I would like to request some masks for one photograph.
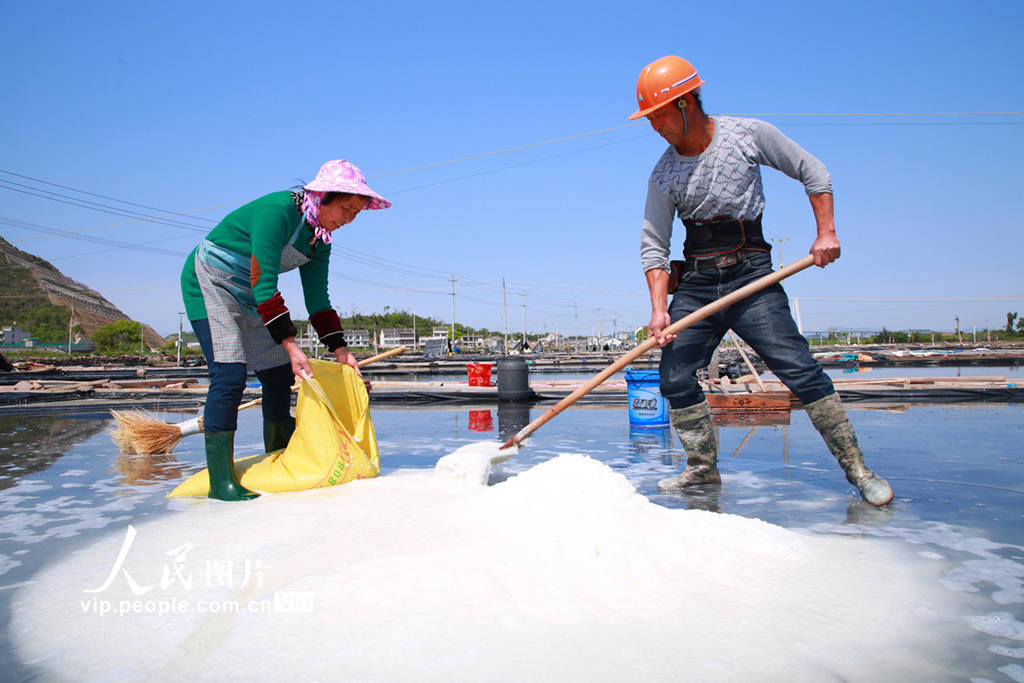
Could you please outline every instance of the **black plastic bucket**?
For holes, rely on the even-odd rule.
[[[529,375],[527,363],[522,358],[502,358],[497,361],[497,397],[499,401],[509,401],[528,400],[533,395],[529,385]]]

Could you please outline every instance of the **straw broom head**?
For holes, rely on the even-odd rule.
[[[170,453],[182,438],[183,434],[179,426],[165,423],[149,413],[137,410],[121,411],[111,410],[117,426],[110,430],[113,438],[124,453],[136,453],[146,455]]]

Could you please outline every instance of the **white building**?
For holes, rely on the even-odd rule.
[[[346,329],[344,332],[344,336],[349,347],[356,348],[368,348],[371,344],[370,335],[367,329]]]
[[[549,348],[553,349],[565,346],[564,338],[561,334],[552,332],[548,334],[540,340],[545,348]]]
[[[447,338],[449,333],[449,327],[434,327],[432,330],[432,338]]]
[[[415,337],[413,328],[388,328],[380,330],[379,339],[379,346],[383,348],[392,348],[403,345],[409,346],[413,346]]]

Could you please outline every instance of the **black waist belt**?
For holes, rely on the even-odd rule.
[[[683,249],[686,259],[698,259],[729,254],[745,249],[768,252],[771,246],[765,241],[762,233],[761,216],[751,220],[746,220],[728,217],[719,217],[712,219],[683,219],[687,231]]]
[[[686,272],[725,268],[737,264],[755,254],[765,252],[753,250],[743,250],[717,256],[695,259],[688,259],[682,262],[682,269]]]

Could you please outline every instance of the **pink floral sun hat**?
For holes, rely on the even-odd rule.
[[[320,206],[326,192],[340,192],[360,195],[369,198],[364,209],[384,209],[390,207],[391,203],[369,188],[362,173],[358,167],[345,160],[332,160],[323,164],[315,179],[304,187],[301,210],[304,218],[314,230],[315,238],[322,240],[326,245],[331,243],[330,232],[321,226],[319,219]]]
[[[390,202],[369,188],[360,169],[350,162],[343,160],[332,160],[323,164],[313,181],[303,187],[307,190],[321,192],[343,192],[361,195],[371,198],[365,209],[385,209],[391,206]]]

